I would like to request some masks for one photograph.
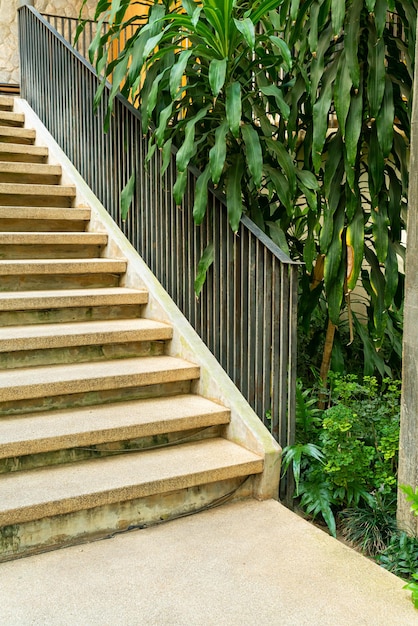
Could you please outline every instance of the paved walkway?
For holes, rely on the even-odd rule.
[[[414,609],[407,591],[402,590],[403,582],[298,517],[274,501],[261,502],[249,501],[230,505],[150,528],[119,535],[113,538],[44,554],[0,565],[0,626],[29,625],[58,626],[211,626],[361,626],[418,626],[418,611]]]

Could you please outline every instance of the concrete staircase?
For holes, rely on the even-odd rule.
[[[263,457],[227,439],[230,410],[196,393],[200,366],[169,354],[167,348],[176,330],[170,324],[140,317],[148,300],[147,290],[120,285],[127,270],[127,259],[103,256],[109,242],[107,233],[89,231],[90,207],[77,206],[75,185],[61,183],[61,166],[48,164],[48,148],[35,144],[36,132],[25,127],[25,115],[14,112],[13,99],[0,96],[0,561],[9,559],[169,519],[205,508],[229,495],[240,497],[252,495],[252,476],[263,472]]]

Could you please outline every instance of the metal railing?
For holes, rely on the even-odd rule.
[[[293,262],[247,217],[243,216],[237,236],[231,232],[223,199],[211,194],[205,222],[199,228],[193,223],[192,210],[196,173],[191,168],[188,173],[188,187],[181,207],[176,206],[172,196],[172,188],[176,177],[174,157],[165,173],[161,175],[162,163],[157,152],[146,165],[147,139],[143,134],[139,112],[120,96],[116,97],[110,128],[107,134],[102,131],[108,95],[106,91],[95,115],[93,111],[93,100],[99,81],[94,70],[49,23],[30,6],[20,8],[19,17],[22,93],[113,218],[168,292],[279,443],[284,446],[294,442],[295,408],[297,281],[298,264]],[[198,262],[208,242],[214,242],[215,257],[199,300],[194,295],[194,280]],[[132,208],[125,223],[120,218],[120,194],[132,173],[136,171],[136,187]]]
[[[75,44],[74,41],[79,23],[79,19],[75,17],[66,17],[46,13],[41,14],[64,39],[68,42],[87,60],[89,47],[95,37],[99,25],[96,21],[88,19],[83,20],[84,27]],[[123,38],[114,39],[114,53],[116,57],[119,54],[126,40],[132,36],[136,30],[138,25],[134,23],[129,25],[124,29]],[[109,22],[103,22],[100,27],[101,34],[107,33],[109,29]]]

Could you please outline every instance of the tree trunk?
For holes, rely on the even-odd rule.
[[[404,316],[403,361],[400,441],[399,458],[398,485],[408,484],[415,488],[418,484],[418,334],[417,330],[418,314],[418,167],[418,63],[415,67],[411,137],[410,179],[408,198],[408,217]],[[399,525],[407,531],[418,535],[418,517],[414,517],[402,491],[398,488],[398,503],[397,516]],[[417,40],[416,59],[418,59],[418,38]]]

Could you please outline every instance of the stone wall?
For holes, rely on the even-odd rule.
[[[17,29],[17,8],[20,4],[19,0],[0,0],[0,83],[19,84],[19,63]],[[68,0],[34,0],[33,4],[38,11],[42,12],[70,17],[77,17],[83,0],[73,0],[72,2]],[[92,17],[97,0],[88,0],[85,10],[85,17]]]

